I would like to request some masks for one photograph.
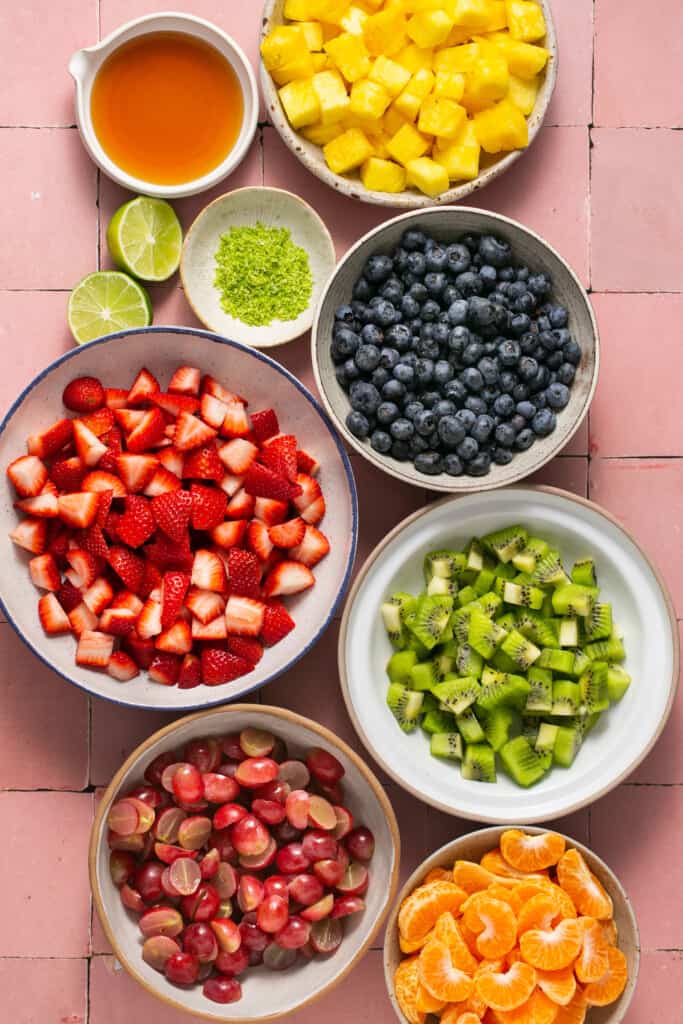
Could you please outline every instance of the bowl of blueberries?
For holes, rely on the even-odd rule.
[[[573,270],[546,241],[514,220],[483,210],[453,206],[411,212],[394,218],[365,235],[342,259],[321,297],[312,333],[312,360],[317,386],[327,409],[343,436],[358,452],[383,471],[416,486],[447,492],[479,491],[517,482],[539,469],[567,445],[587,413],[597,383],[599,344],[597,324],[588,296]]]

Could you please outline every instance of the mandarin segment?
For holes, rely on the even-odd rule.
[[[419,886],[403,903],[398,914],[398,922],[400,934],[409,941],[415,941],[427,935],[440,915],[446,911],[457,912],[466,898],[466,892],[454,883],[446,881],[436,881],[427,885]]]
[[[465,924],[477,935],[476,947],[480,955],[489,959],[494,959],[508,953],[515,945],[517,934],[517,922],[514,914],[509,905],[483,894],[476,902],[470,905],[464,915]]]
[[[628,979],[628,967],[626,957],[617,947],[607,946],[608,969],[604,977],[598,981],[590,983],[584,988],[584,996],[589,1006],[606,1006],[617,1000],[624,990]]]
[[[575,848],[565,852],[558,863],[557,868],[557,875],[559,883],[564,890],[568,893],[580,914],[600,919],[608,919],[612,917],[613,909],[612,900],[596,877],[590,870],[581,854]]]
[[[610,948],[600,923],[593,918],[583,917],[578,919],[583,931],[583,945],[574,967],[577,979],[584,984],[600,981],[608,971],[609,967],[608,952]]]
[[[524,871],[510,865],[501,854],[500,849],[496,848],[483,855],[480,863],[483,868],[495,876],[499,876],[496,879],[499,883],[507,878],[516,880],[545,879],[549,878],[547,870],[531,871]]]
[[[550,893],[542,892],[532,897],[520,910],[518,918],[518,936],[532,929],[548,930],[560,920],[561,914],[556,901]]]
[[[526,1002],[516,1009],[509,1011],[496,1011],[496,1018],[499,1024],[554,1024],[559,1012],[559,1007],[552,1002],[538,987]]]
[[[399,947],[403,953],[409,955],[418,952],[424,945],[432,933],[430,931],[426,936],[416,940],[411,941],[399,936]]]
[[[558,1014],[555,1020],[555,1024],[583,1024],[586,1018],[588,1007],[583,991],[578,985],[576,992],[570,1004],[566,1006],[560,1006]]]
[[[560,970],[573,963],[580,952],[583,940],[583,931],[577,920],[563,919],[555,928],[546,930],[534,929],[524,932],[520,938],[520,948],[525,961],[538,969],[550,971]]]
[[[618,930],[615,921],[611,919],[609,920],[600,922],[604,937],[609,945],[617,946],[618,940]]]
[[[470,950],[462,935],[460,927],[458,923],[450,912],[446,912],[439,917],[433,930],[433,936],[441,941],[449,948],[454,965],[463,971],[471,975],[476,971],[479,965],[477,960]]]
[[[511,867],[524,872],[535,872],[555,866],[565,851],[566,842],[564,838],[556,833],[548,832],[535,835],[528,835],[519,830],[508,830],[502,834],[500,841],[500,850],[503,858]]]
[[[410,1024],[424,1024],[426,1014],[418,1010],[416,1004],[416,997],[419,983],[418,972],[418,957],[412,957],[403,961],[398,967],[394,976],[394,990],[397,1001],[402,1012]]]
[[[489,872],[476,863],[464,860],[456,860],[453,869],[453,882],[469,894],[485,890],[492,884],[498,880]]]
[[[516,1009],[529,1000],[536,986],[536,970],[525,962],[516,962],[509,969],[502,971],[488,971],[480,973],[475,980],[476,991],[483,1001],[490,1007],[497,1011],[507,1011]]]
[[[418,1011],[429,1014],[440,1014],[447,1004],[444,1000],[435,999],[422,985],[418,983],[415,1004]]]
[[[571,965],[559,971],[536,971],[538,987],[555,1003],[564,1006],[570,1004],[576,992],[577,985]]]
[[[452,872],[444,868],[437,867],[431,869],[424,878],[423,885],[427,885],[435,881],[452,881]]]
[[[418,966],[418,976],[420,982],[434,998],[449,1002],[458,1002],[467,999],[473,990],[473,982],[471,977],[454,965],[448,945],[434,938],[428,942],[419,955]]]

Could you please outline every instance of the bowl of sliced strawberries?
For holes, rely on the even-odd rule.
[[[173,710],[211,706],[246,694],[281,674],[311,648],[329,623],[349,581],[356,548],[357,500],[350,462],[329,419],[310,393],[286,370],[266,356],[205,331],[162,327],[116,333],[60,357],[27,387],[0,425],[0,461],[5,470],[0,506],[6,555],[0,561],[0,601],[8,620],[37,656],[62,676],[91,693],[132,706]]]

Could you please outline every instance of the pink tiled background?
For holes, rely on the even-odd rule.
[[[681,0],[660,0],[649,7],[638,0],[554,0],[561,50],[558,87],[546,125],[532,152],[477,200],[533,226],[563,253],[592,292],[604,342],[601,379],[590,418],[567,450],[537,478],[595,499],[620,517],[652,555],[668,581],[679,616],[683,616],[683,435],[681,429],[683,233],[683,107],[680,86]],[[126,753],[168,718],[159,714],[126,711],[88,698],[43,668],[0,621],[0,664],[4,665],[0,706],[0,811],[3,914],[0,919],[0,1024],[182,1024],[183,1017],[154,1002],[118,969],[90,909],[85,853],[97,787],[104,787]],[[78,141],[66,63],[71,52],[130,18],[165,6],[162,0],[26,0],[0,3],[0,238],[0,408],[3,412],[27,381],[71,344],[64,317],[68,291],[83,274],[107,262],[101,231],[124,194],[96,172]],[[599,803],[562,823],[571,834],[593,846],[623,878],[638,911],[644,952],[640,985],[626,1024],[679,1022],[683,974],[683,713],[680,700],[655,751],[628,781]],[[340,255],[354,239],[384,218],[382,211],[337,197],[293,161],[268,123],[261,125],[253,152],[221,191],[247,183],[284,185],[308,198],[330,224]],[[263,702],[281,703],[321,720],[359,748],[336,687],[320,685],[335,675],[335,624],[296,671],[262,691]],[[340,990],[287,1024],[391,1024],[394,1018],[385,997],[380,950],[374,949]],[[361,509],[360,561],[397,520],[429,499],[429,495],[375,474],[354,454]],[[435,847],[471,826],[421,806],[391,783],[387,786],[402,825],[404,874]],[[256,60],[260,5],[239,0],[185,0],[184,8],[220,23]],[[156,323],[194,324],[179,286],[153,288]],[[312,383],[305,338],[274,353],[307,383]],[[185,227],[211,195],[178,203]]]

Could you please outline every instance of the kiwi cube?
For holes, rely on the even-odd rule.
[[[560,679],[553,682],[553,697],[552,712],[553,716],[572,716],[578,714],[583,702],[582,691],[579,683],[569,680]]]
[[[463,755],[463,749],[462,738],[458,733],[450,732],[432,734],[430,741],[430,752],[433,757],[460,760],[461,760]]]
[[[569,726],[559,726],[558,729],[553,749],[553,762],[558,765],[564,767],[569,767],[573,762],[582,744],[582,737],[579,731]]]
[[[476,538],[472,538],[467,551],[467,569],[480,573],[484,567],[484,552],[482,546]]]
[[[412,668],[410,672],[411,679],[410,684],[412,688],[418,691],[430,691],[434,685],[438,682],[438,676],[434,662],[418,662]]]
[[[517,630],[539,647],[559,647],[558,628],[555,624],[560,620],[545,619],[540,612],[525,608],[521,608],[515,614],[515,623]]]
[[[494,569],[494,575],[497,580],[509,580],[513,579],[517,571],[513,565],[509,563],[500,562]]]
[[[442,707],[456,715],[460,714],[478,698],[481,690],[479,682],[473,677],[464,677],[460,678],[448,678],[442,682],[437,684],[432,688],[432,692],[439,701]]]
[[[418,661],[417,654],[411,650],[404,650],[394,653],[390,658],[386,667],[386,671],[389,678],[392,683],[397,683],[410,684],[411,680],[411,671]]]
[[[567,674],[574,676],[579,678],[592,662],[590,660],[581,649],[577,649],[574,653],[574,663],[572,669]]]
[[[409,733],[415,730],[421,713],[423,702],[423,695],[417,691],[411,690],[400,683],[393,682],[388,686],[387,699],[387,704],[403,732]]]
[[[523,787],[528,787],[539,781],[548,771],[552,763],[552,755],[536,751],[525,737],[521,735],[510,740],[504,744],[499,753],[502,762],[507,772],[517,784]]]
[[[548,714],[552,713],[553,695],[552,673],[548,670],[538,668],[534,666],[528,670],[527,679],[531,688],[524,710],[526,714]]]
[[[493,571],[485,568],[480,571],[476,577],[472,585],[477,596],[480,596],[489,592],[496,578]]]
[[[597,578],[593,558],[585,558],[575,562],[571,571],[571,578],[572,582],[583,586],[594,587],[597,585]]]
[[[430,734],[453,732],[454,720],[452,714],[438,709],[428,711],[424,716],[421,723],[422,730]]]
[[[434,660],[434,665],[437,681],[442,681],[456,666],[455,658],[451,655],[442,652]],[[464,675],[469,673],[463,672],[458,673]]]
[[[516,630],[512,630],[505,638],[501,645],[501,650],[511,658],[519,668],[526,670],[538,659],[541,653],[540,649],[537,647]]]
[[[622,640],[618,637],[613,635],[609,639],[599,641],[586,645],[584,649],[585,655],[592,661],[599,660],[609,662],[618,662],[623,661],[626,655]]]
[[[491,659],[491,665],[498,671],[505,673],[518,673],[519,667],[515,661],[506,653],[500,649],[497,649]]]
[[[550,723],[544,722],[540,724],[534,748],[538,751],[548,751],[553,752],[560,726]]]
[[[458,585],[456,581],[439,576],[434,576],[428,583],[426,592],[430,596],[440,595],[443,596],[455,596],[458,592]]]
[[[503,590],[503,599],[506,603],[518,606],[530,607],[537,610],[542,607],[544,599],[543,591],[536,587],[524,582],[518,583],[511,581],[506,581]]]
[[[419,599],[414,618],[408,625],[414,635],[427,650],[431,650],[441,639],[447,627],[453,605],[453,597],[436,595],[432,596],[424,594]]]
[[[608,685],[608,665],[604,662],[597,661],[592,663],[579,679],[579,684],[583,705],[589,713],[605,711],[609,706]]]
[[[520,734],[533,746],[535,745],[540,729],[540,722],[538,718],[533,717],[529,717],[525,715],[522,719],[521,726],[521,730]]]
[[[572,674],[575,657],[572,651],[549,648],[543,648],[537,662],[537,667],[548,669],[552,671],[564,674]]]
[[[477,603],[482,610],[491,618],[495,617],[502,606],[502,597],[493,591],[489,591],[478,597]]]
[[[556,587],[551,598],[555,614],[562,616],[575,615],[585,617],[590,615],[596,596],[595,591],[580,585],[570,583]]]
[[[542,539],[533,537],[529,537],[525,547],[522,551],[513,556],[512,563],[519,570],[526,573],[531,573],[534,571],[537,561],[546,554],[550,549],[549,545]]]
[[[481,655],[477,652],[468,644],[459,645],[454,661],[455,667],[459,675],[480,678],[484,667],[484,660]]]
[[[508,706],[513,707],[521,711],[525,706],[531,687],[524,677],[513,674],[505,674],[502,680],[494,682],[488,685],[482,685],[476,703],[476,710],[487,713],[497,707]]]
[[[574,617],[560,619],[558,638],[561,647],[576,647],[579,643],[579,629],[578,620]]]
[[[535,584],[539,586],[556,586],[569,583],[569,580],[563,566],[560,554],[557,550],[550,550],[538,559],[532,575],[532,579]]]
[[[589,616],[583,620],[583,638],[585,642],[590,643],[602,639],[610,638],[613,628],[612,613],[612,609],[610,604],[602,602],[596,602],[593,607]]]
[[[470,707],[455,718],[457,727],[463,739],[467,744],[483,742],[485,739],[484,731],[479,721]]]
[[[449,622],[449,627],[452,634],[453,640],[460,644],[468,643],[469,626],[472,608],[458,608],[451,616]]]
[[[528,534],[525,528],[520,525],[514,525],[489,534],[482,538],[483,545],[495,555],[501,562],[506,563],[511,561],[512,557],[526,546]]]
[[[511,730],[516,721],[516,713],[512,708],[505,706],[495,708],[487,714],[483,723],[483,730],[486,739],[495,752],[500,750],[510,737]]]
[[[610,702],[615,702],[621,699],[630,685],[631,681],[631,676],[623,669],[619,666],[609,666],[607,673],[607,691]]]
[[[459,592],[457,596],[458,603],[462,607],[469,604],[477,599],[477,594],[473,586],[464,586]]]
[[[467,744],[464,757],[461,763],[461,773],[463,778],[469,781],[475,781],[491,783],[496,781],[495,751],[486,743]]]
[[[506,631],[497,626],[490,617],[485,614],[481,609],[474,607],[471,612],[469,623],[467,641],[484,659],[491,658],[495,649],[506,635]]]

